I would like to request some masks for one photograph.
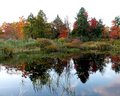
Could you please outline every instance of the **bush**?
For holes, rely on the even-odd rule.
[[[28,49],[33,48],[39,47],[39,44],[36,42],[27,42],[29,43],[25,44],[25,48],[30,48]]]
[[[85,50],[95,50],[104,51],[108,51],[112,49],[111,43],[110,45],[108,42],[95,42],[91,41],[89,42],[83,43],[80,48],[80,49]]]
[[[60,38],[59,37],[58,42],[64,43],[65,42],[65,38]]]
[[[53,41],[53,40],[42,38],[40,38],[36,40],[39,45],[39,46],[41,49],[41,51],[48,52],[55,52],[59,51],[59,49],[58,45],[54,42]]]
[[[46,46],[44,49],[44,51],[49,52],[55,52],[59,51],[59,47],[56,45],[48,45],[50,46]]]
[[[91,40],[91,42],[88,42],[81,44],[80,49],[83,50],[97,50],[97,46],[95,42],[94,44]]]
[[[43,38],[39,38],[36,40],[40,47],[41,48],[45,48],[47,46],[55,44],[54,43],[52,40]]]
[[[111,44],[105,43],[100,43],[98,46],[98,50],[104,51],[108,51],[112,49],[112,48]]]
[[[5,56],[3,57],[12,57],[13,55],[13,48],[8,47],[3,47],[1,50],[3,55]]]
[[[80,40],[76,39],[73,40],[73,41],[66,43],[64,43],[64,46],[68,48],[80,48],[81,42]]]
[[[78,44],[70,43],[65,43],[64,46],[68,48],[79,48]]]

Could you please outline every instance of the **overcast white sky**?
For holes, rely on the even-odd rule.
[[[4,22],[10,22],[17,21],[20,16],[24,16],[26,19],[31,12],[35,15],[37,14],[40,9],[42,9],[48,18],[49,21],[51,21],[55,18],[57,14],[64,20],[65,17],[68,16],[68,18],[71,24],[74,22],[76,15],[81,7],[84,7],[88,13],[89,15],[89,17],[96,17],[98,19],[102,19],[104,23],[105,24],[110,25],[112,20],[113,20],[115,16],[119,16],[120,14],[120,0],[0,0],[0,24]]]

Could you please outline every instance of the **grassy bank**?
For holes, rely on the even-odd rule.
[[[45,57],[48,56],[53,56],[53,57],[58,55],[65,56],[63,55],[68,54],[75,53],[80,52],[78,53],[83,52],[107,52],[111,53],[116,54],[120,53],[120,40],[108,40],[110,41],[106,40],[96,41],[82,42],[78,40],[62,39],[51,40],[49,39],[42,38],[40,39],[35,39],[37,40],[32,39],[24,40],[14,40],[8,39],[10,40],[0,40],[0,55],[6,57],[11,57],[16,54],[22,54],[20,53],[31,54],[38,54]]]

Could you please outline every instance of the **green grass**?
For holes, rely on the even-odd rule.
[[[72,53],[76,53],[79,52],[77,53],[87,52],[85,53],[92,52],[99,52],[103,53],[107,52],[112,54],[116,54],[120,53],[120,40],[107,40],[93,41],[85,42],[81,42],[77,40],[63,39],[49,40],[51,39],[39,38],[41,39],[33,40],[35,39],[19,40],[11,40],[13,39],[5,40],[0,40],[0,56],[11,57],[15,54],[19,54],[23,53],[28,54],[38,54],[38,52],[41,57],[53,56],[53,57],[57,55],[58,57],[58,54],[62,56],[67,54],[67,55]]]

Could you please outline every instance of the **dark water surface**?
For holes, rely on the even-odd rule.
[[[71,58],[67,59],[52,58],[44,58],[40,60],[34,60],[31,62],[22,61],[21,64],[10,64],[6,63],[0,65],[0,96],[120,96],[120,56],[118,55],[113,55],[115,56],[110,55],[96,54],[82,54],[78,56]]]

